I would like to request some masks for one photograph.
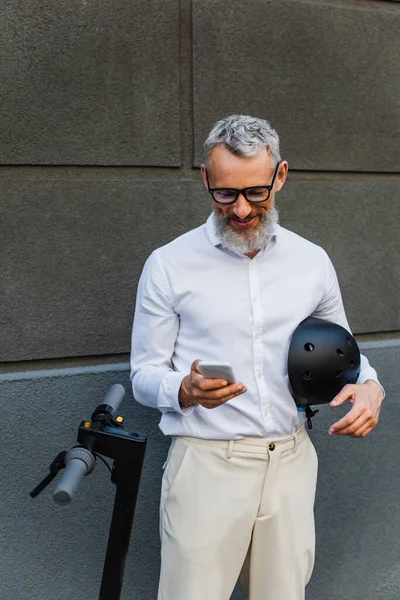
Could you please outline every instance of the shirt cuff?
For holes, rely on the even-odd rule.
[[[171,372],[164,377],[160,385],[159,390],[157,404],[158,407],[161,412],[167,412],[174,411],[186,416],[192,413],[196,405],[192,405],[183,409],[179,403],[178,397],[180,386],[185,375],[178,372]]]

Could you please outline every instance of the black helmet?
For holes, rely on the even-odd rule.
[[[357,344],[351,333],[338,324],[322,319],[311,317],[307,317],[295,330],[290,343],[288,358],[288,374],[292,395],[298,407],[328,403],[335,397],[347,383],[356,383],[360,372],[360,352]]]

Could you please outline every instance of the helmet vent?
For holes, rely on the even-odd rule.
[[[304,345],[304,349],[309,352],[312,352],[314,349],[315,348],[313,344],[311,343],[307,343]]]
[[[338,378],[342,376],[344,372],[343,370],[339,370],[337,371],[336,372],[336,377]]]
[[[303,373],[303,379],[304,379],[308,380],[312,378],[312,373],[311,371],[307,371]]]
[[[346,337],[346,339],[349,347],[350,345],[350,348],[352,344],[351,343],[351,339],[348,337]]]
[[[350,367],[353,368],[354,366],[354,362],[352,359],[350,362]]]
[[[339,354],[340,356],[344,356],[344,352],[339,348],[336,350],[337,354]]]

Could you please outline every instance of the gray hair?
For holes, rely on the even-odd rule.
[[[206,166],[210,165],[210,155],[212,150],[216,145],[223,144],[234,154],[245,158],[254,156],[259,153],[262,149],[267,148],[274,161],[275,165],[281,160],[279,148],[279,137],[276,131],[270,126],[269,122],[263,119],[242,115],[231,115],[217,122],[212,129],[207,138],[204,144]]]

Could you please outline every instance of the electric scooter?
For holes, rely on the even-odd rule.
[[[116,414],[125,391],[122,385],[116,384],[110,388],[103,403],[97,406],[92,415],[90,421],[82,421],[79,427],[77,437],[78,445],[67,451],[60,452],[49,467],[50,472],[29,495],[33,498],[37,496],[57,475],[60,470],[65,469],[53,493],[53,498],[56,503],[62,506],[71,502],[82,479],[93,471],[97,458],[101,459],[111,471],[111,481],[116,485],[116,493],[100,589],[99,600],[119,600],[121,595],[126,557],[128,552],[137,497],[146,449],[147,437],[140,433],[130,431],[123,428],[123,418]],[[114,459],[112,469],[103,457]]]

